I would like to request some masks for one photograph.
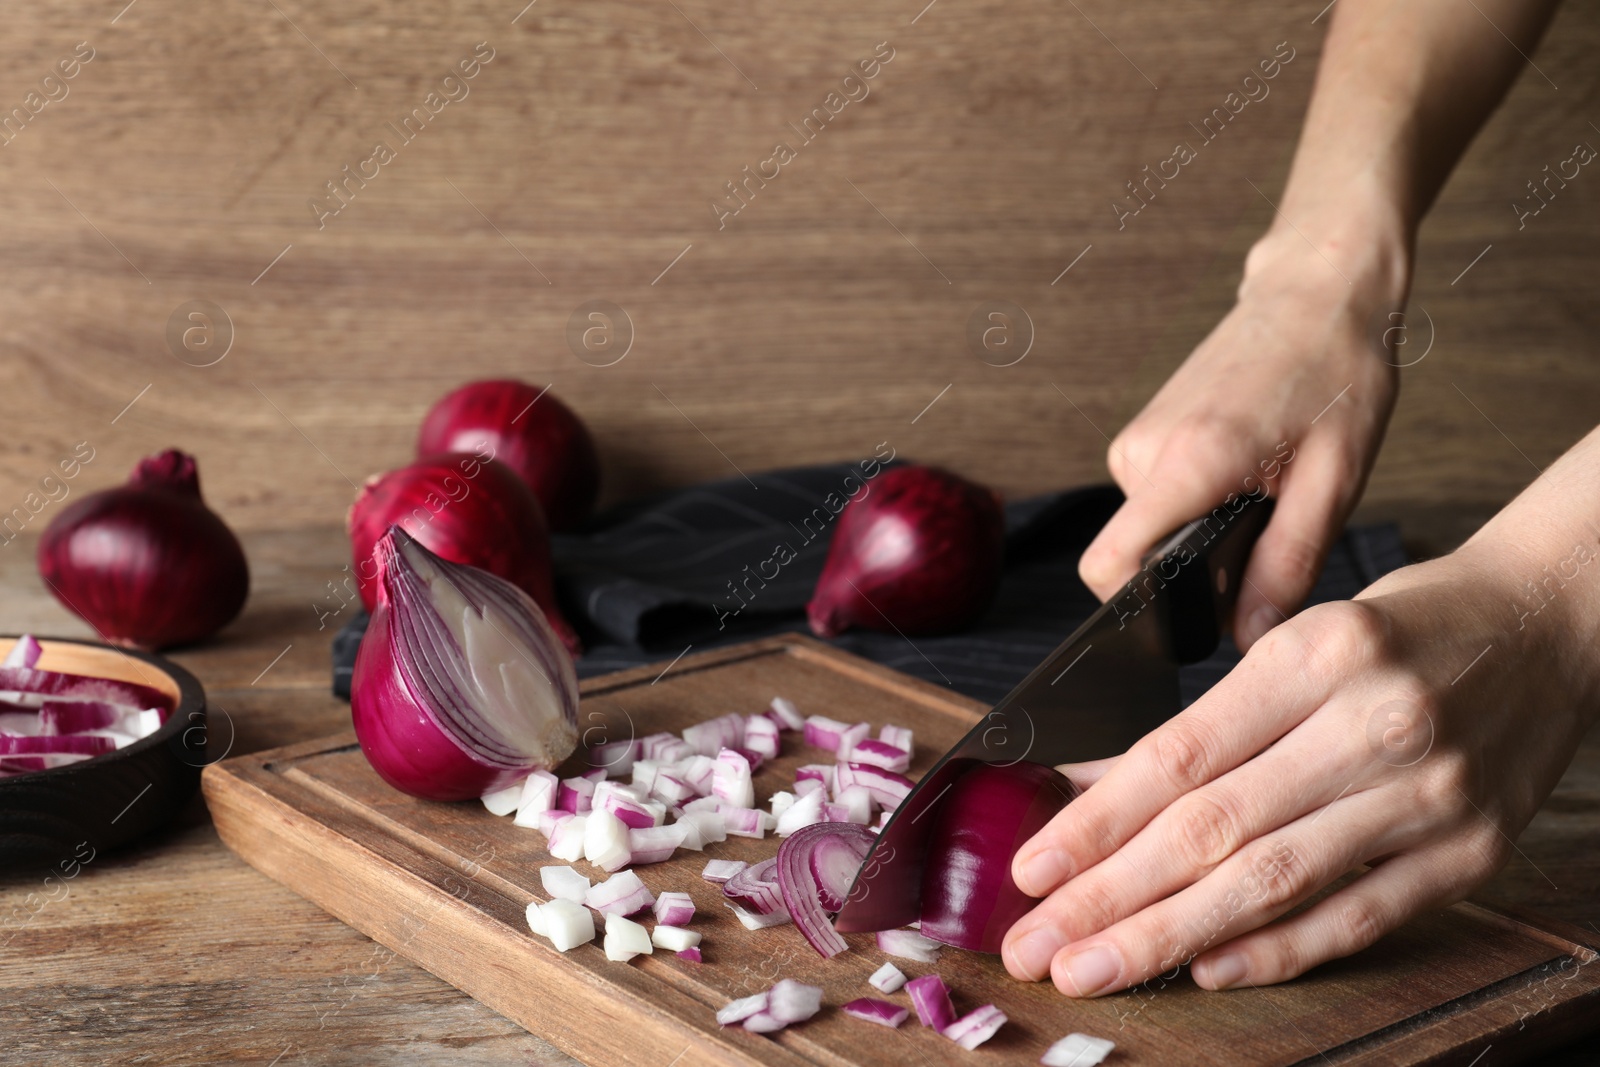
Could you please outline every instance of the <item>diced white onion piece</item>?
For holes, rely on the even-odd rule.
[[[632,767],[632,786],[648,793],[653,787],[655,777],[660,767],[659,762],[651,759],[640,759],[635,761]]]
[[[913,738],[913,732],[910,728],[891,725],[887,724],[879,728],[878,739],[908,752],[914,751]]]
[[[589,760],[591,767],[604,770],[609,777],[620,777],[629,773],[642,748],[637,738],[632,740],[608,742],[592,746],[589,750]]]
[[[669,804],[680,804],[696,796],[694,789],[685,781],[672,773],[662,770],[656,775],[652,791],[652,795]]]
[[[876,941],[879,949],[889,955],[925,963],[932,963],[938,961],[941,944],[928,938],[913,930],[887,930],[876,933]]]
[[[744,927],[750,930],[757,930],[789,922],[791,918],[787,910],[777,910],[768,915],[759,915],[735,905],[729,904],[731,909]]]
[[[640,924],[617,914],[607,914],[605,921],[605,934],[603,946],[607,959],[616,962],[625,962],[637,955],[654,953],[650,933]]]
[[[897,991],[905,985],[907,978],[894,964],[887,962],[869,977],[868,983],[878,990],[885,993],[892,993]]]
[[[714,761],[710,756],[697,754],[682,762],[678,767],[678,776],[700,797],[711,793],[713,781]]]
[[[706,812],[717,812],[723,805],[723,801],[713,796],[702,796],[689,801],[682,805],[682,810],[687,813]]]
[[[850,754],[850,760],[856,763],[879,767],[897,773],[904,773],[909,767],[910,755],[908,751],[879,740],[863,739],[855,743]]]
[[[847,821],[861,825],[870,825],[872,821],[873,798],[870,792],[862,786],[852,785],[842,791],[836,801],[845,807],[849,814]]]
[[[751,769],[748,761],[741,753],[725,748],[718,752],[713,771],[712,794],[730,804],[745,808],[753,808],[755,801]]]
[[[546,934],[559,951],[565,952],[576,946],[593,940],[596,932],[592,913],[586,908],[572,902],[558,898],[540,906],[540,917],[546,929]]]
[[[531,931],[536,934],[543,936],[548,936],[548,930],[541,911],[541,905],[537,902],[530,902],[526,909],[526,919]]]
[[[643,758],[647,760],[659,760],[661,750],[666,746],[679,740],[675,735],[669,732],[658,732],[639,739],[641,747],[640,751]]]
[[[569,863],[582,859],[584,855],[585,831],[587,816],[581,815],[574,815],[556,824],[549,840],[549,852],[552,857]]]
[[[482,795],[481,800],[485,808],[492,814],[496,816],[503,816],[511,814],[515,811],[523,790],[523,782],[519,781],[513,785]]]
[[[806,778],[808,779],[798,779],[794,784],[794,793],[797,797],[815,793],[827,794],[827,788],[821,780]]]
[[[752,715],[746,721],[743,747],[768,759],[776,758],[780,750],[779,726],[774,720],[764,715]]]
[[[683,845],[686,838],[687,828],[678,823],[673,825],[628,829],[627,834],[627,846],[633,863],[641,865],[657,863],[670,859],[677,848]]]
[[[695,910],[692,899],[687,892],[677,891],[669,891],[659,895],[653,909],[657,922],[667,926],[684,926],[692,920]]]
[[[769,799],[769,809],[774,816],[781,818],[785,811],[794,804],[797,798],[796,794],[785,791],[776,791]]]
[[[702,933],[674,926],[656,925],[651,934],[651,940],[656,947],[675,952],[698,946],[702,939]]]
[[[1094,1067],[1102,1062],[1115,1047],[1115,1043],[1109,1040],[1074,1032],[1052,1044],[1039,1062],[1046,1067]]]
[[[787,1025],[767,1012],[760,1012],[746,1019],[742,1024],[743,1028],[752,1033],[761,1033],[774,1032],[782,1029]]]
[[[807,764],[798,768],[796,772],[797,793],[799,782],[810,780],[820,782],[832,795],[835,776],[834,765],[816,764]]]
[[[795,801],[778,817],[776,831],[779,836],[787,836],[804,827],[824,821],[822,810],[823,796],[819,790]]]
[[[944,1028],[941,1033],[967,1050],[972,1051],[985,1042],[1007,1022],[1005,1014],[992,1004],[986,1004],[963,1016]]]
[[[568,865],[547,865],[540,868],[540,878],[542,887],[552,898],[563,899],[582,905],[591,886],[590,879]]]

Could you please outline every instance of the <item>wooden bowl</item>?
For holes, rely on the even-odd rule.
[[[42,637],[38,669],[110,678],[149,686],[171,696],[175,708],[158,730],[122,748],[61,767],[0,778],[0,871],[48,866],[85,859],[127,843],[170,820],[194,794],[206,759],[206,702],[202,686],[189,672],[159,656],[93,642]],[[0,657],[8,651],[17,639],[0,637]]]

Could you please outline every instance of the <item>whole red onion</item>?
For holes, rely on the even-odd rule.
[[[391,525],[397,525],[430,550],[449,561],[479,567],[520,587],[535,600],[566,648],[575,655],[582,649],[577,635],[559,611],[553,588],[548,532],[538,501],[526,484],[498,460],[480,458],[486,454],[448,453],[427,457],[408,466],[369,478],[349,511],[348,524],[359,592],[369,612],[376,604],[381,567],[374,550]]]
[[[487,380],[467,384],[440,399],[428,412],[421,426],[417,448],[418,457],[443,452],[469,451],[488,455],[506,464],[530,486],[543,508],[551,531],[565,532],[579,527],[592,513],[598,493],[600,475],[598,453],[589,432],[577,415],[548,391],[516,380]]]
[[[854,627],[913,635],[946,633],[972,623],[990,603],[999,579],[1003,554],[1004,520],[998,494],[937,467],[904,466],[888,469],[864,486],[864,495],[846,504],[839,516],[822,574],[806,610],[812,631],[827,638]]]
[[[168,450],[141,460],[124,486],[91,494],[65,508],[49,525],[40,541],[37,558],[41,575],[64,606],[86,620],[108,642],[151,649],[191,643],[210,636],[237,617],[249,592],[249,569],[240,543],[221,518],[208,508],[201,497],[195,458],[178,450]]]

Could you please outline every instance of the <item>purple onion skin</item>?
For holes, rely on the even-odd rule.
[[[418,457],[441,452],[476,452],[487,442],[496,458],[507,465],[527,483],[541,503],[552,531],[566,532],[581,526],[592,514],[599,490],[600,464],[594,441],[581,419],[551,393],[515,379],[471,382],[440,399],[428,412],[420,430],[417,448]]]
[[[866,485],[864,494],[844,507],[837,521],[822,575],[806,610],[812,631],[822,638],[833,637],[853,627],[912,635],[930,635],[954,632],[976,621],[992,600],[1000,576],[1004,537],[1004,520],[1000,499],[994,492],[934,466],[908,466],[888,469]]]
[[[920,932],[931,939],[968,950],[998,954],[1006,931],[1039,902],[1017,888],[1010,874],[1013,855],[1079,793],[1076,787],[1055,769],[1026,761],[1012,765],[982,764],[963,774],[940,803],[925,860],[921,899]]]
[[[451,734],[440,728],[417,704],[406,687],[392,651],[389,610],[382,604],[374,614],[358,651],[351,687],[352,722],[361,748],[371,766],[386,783],[405,793],[431,800],[452,801],[471,799],[525,778],[529,770],[488,767],[468,753]]]
[[[358,588],[367,611],[374,611],[378,599],[379,569],[374,549],[392,524],[398,524],[426,548],[448,561],[479,567],[518,586],[534,599],[568,651],[576,655],[581,651],[580,639],[559,610],[553,586],[548,529],[536,496],[508,466],[467,453],[446,453],[429,457],[368,479],[346,517]]]
[[[202,500],[194,457],[173,449],[142,460],[124,486],[91,494],[65,507],[50,524],[38,544],[38,569],[55,596],[109,642],[153,650],[198,642],[211,636],[238,616],[249,594],[249,568],[236,535]]]

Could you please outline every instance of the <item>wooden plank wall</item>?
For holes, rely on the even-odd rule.
[[[588,419],[603,445],[608,496],[789,463],[866,455],[880,440],[1019,494],[1102,477],[1104,444],[1227,307],[1243,252],[1272,210],[1249,183],[1277,196],[1319,54],[1323,2],[978,0],[716,4],[701,0],[473,2],[65,0],[8,7],[0,43],[0,114],[23,107],[0,143],[0,511],[9,511],[84,440],[95,457],[68,489],[118,482],[139,455],[175,443],[200,454],[207,493],[230,521],[247,530],[337,522],[362,476],[406,459],[419,415],[436,395],[467,377],[508,374],[549,382]],[[1597,178],[1584,174],[1520,233],[1511,205],[1530,180],[1596,132],[1600,14],[1570,4],[1446,193],[1423,236],[1416,294],[1438,329],[1430,358],[1410,370],[1368,509],[1494,507],[1593,423],[1600,395],[1592,255]],[[1158,161],[1283,41],[1295,59],[1145,211],[1119,232],[1111,202],[1143,165]],[[1037,338],[1022,363],[991,367],[967,347],[968,317],[990,299],[1025,307]],[[578,359],[566,340],[574,311],[597,299],[625,308],[634,338],[620,363]],[[225,326],[199,351],[169,343],[169,320],[205,300],[231,321],[231,348],[212,366]],[[722,226],[710,204],[782,140],[795,157]],[[307,203],[382,140],[394,156],[320,224]],[[848,87],[856,94],[810,143],[789,127]],[[387,125],[431,101],[439,111],[407,142]],[[842,79],[873,54],[893,56],[862,86]],[[443,78],[475,53],[493,56],[462,84]],[[40,83],[70,57],[93,53],[71,79]]]

